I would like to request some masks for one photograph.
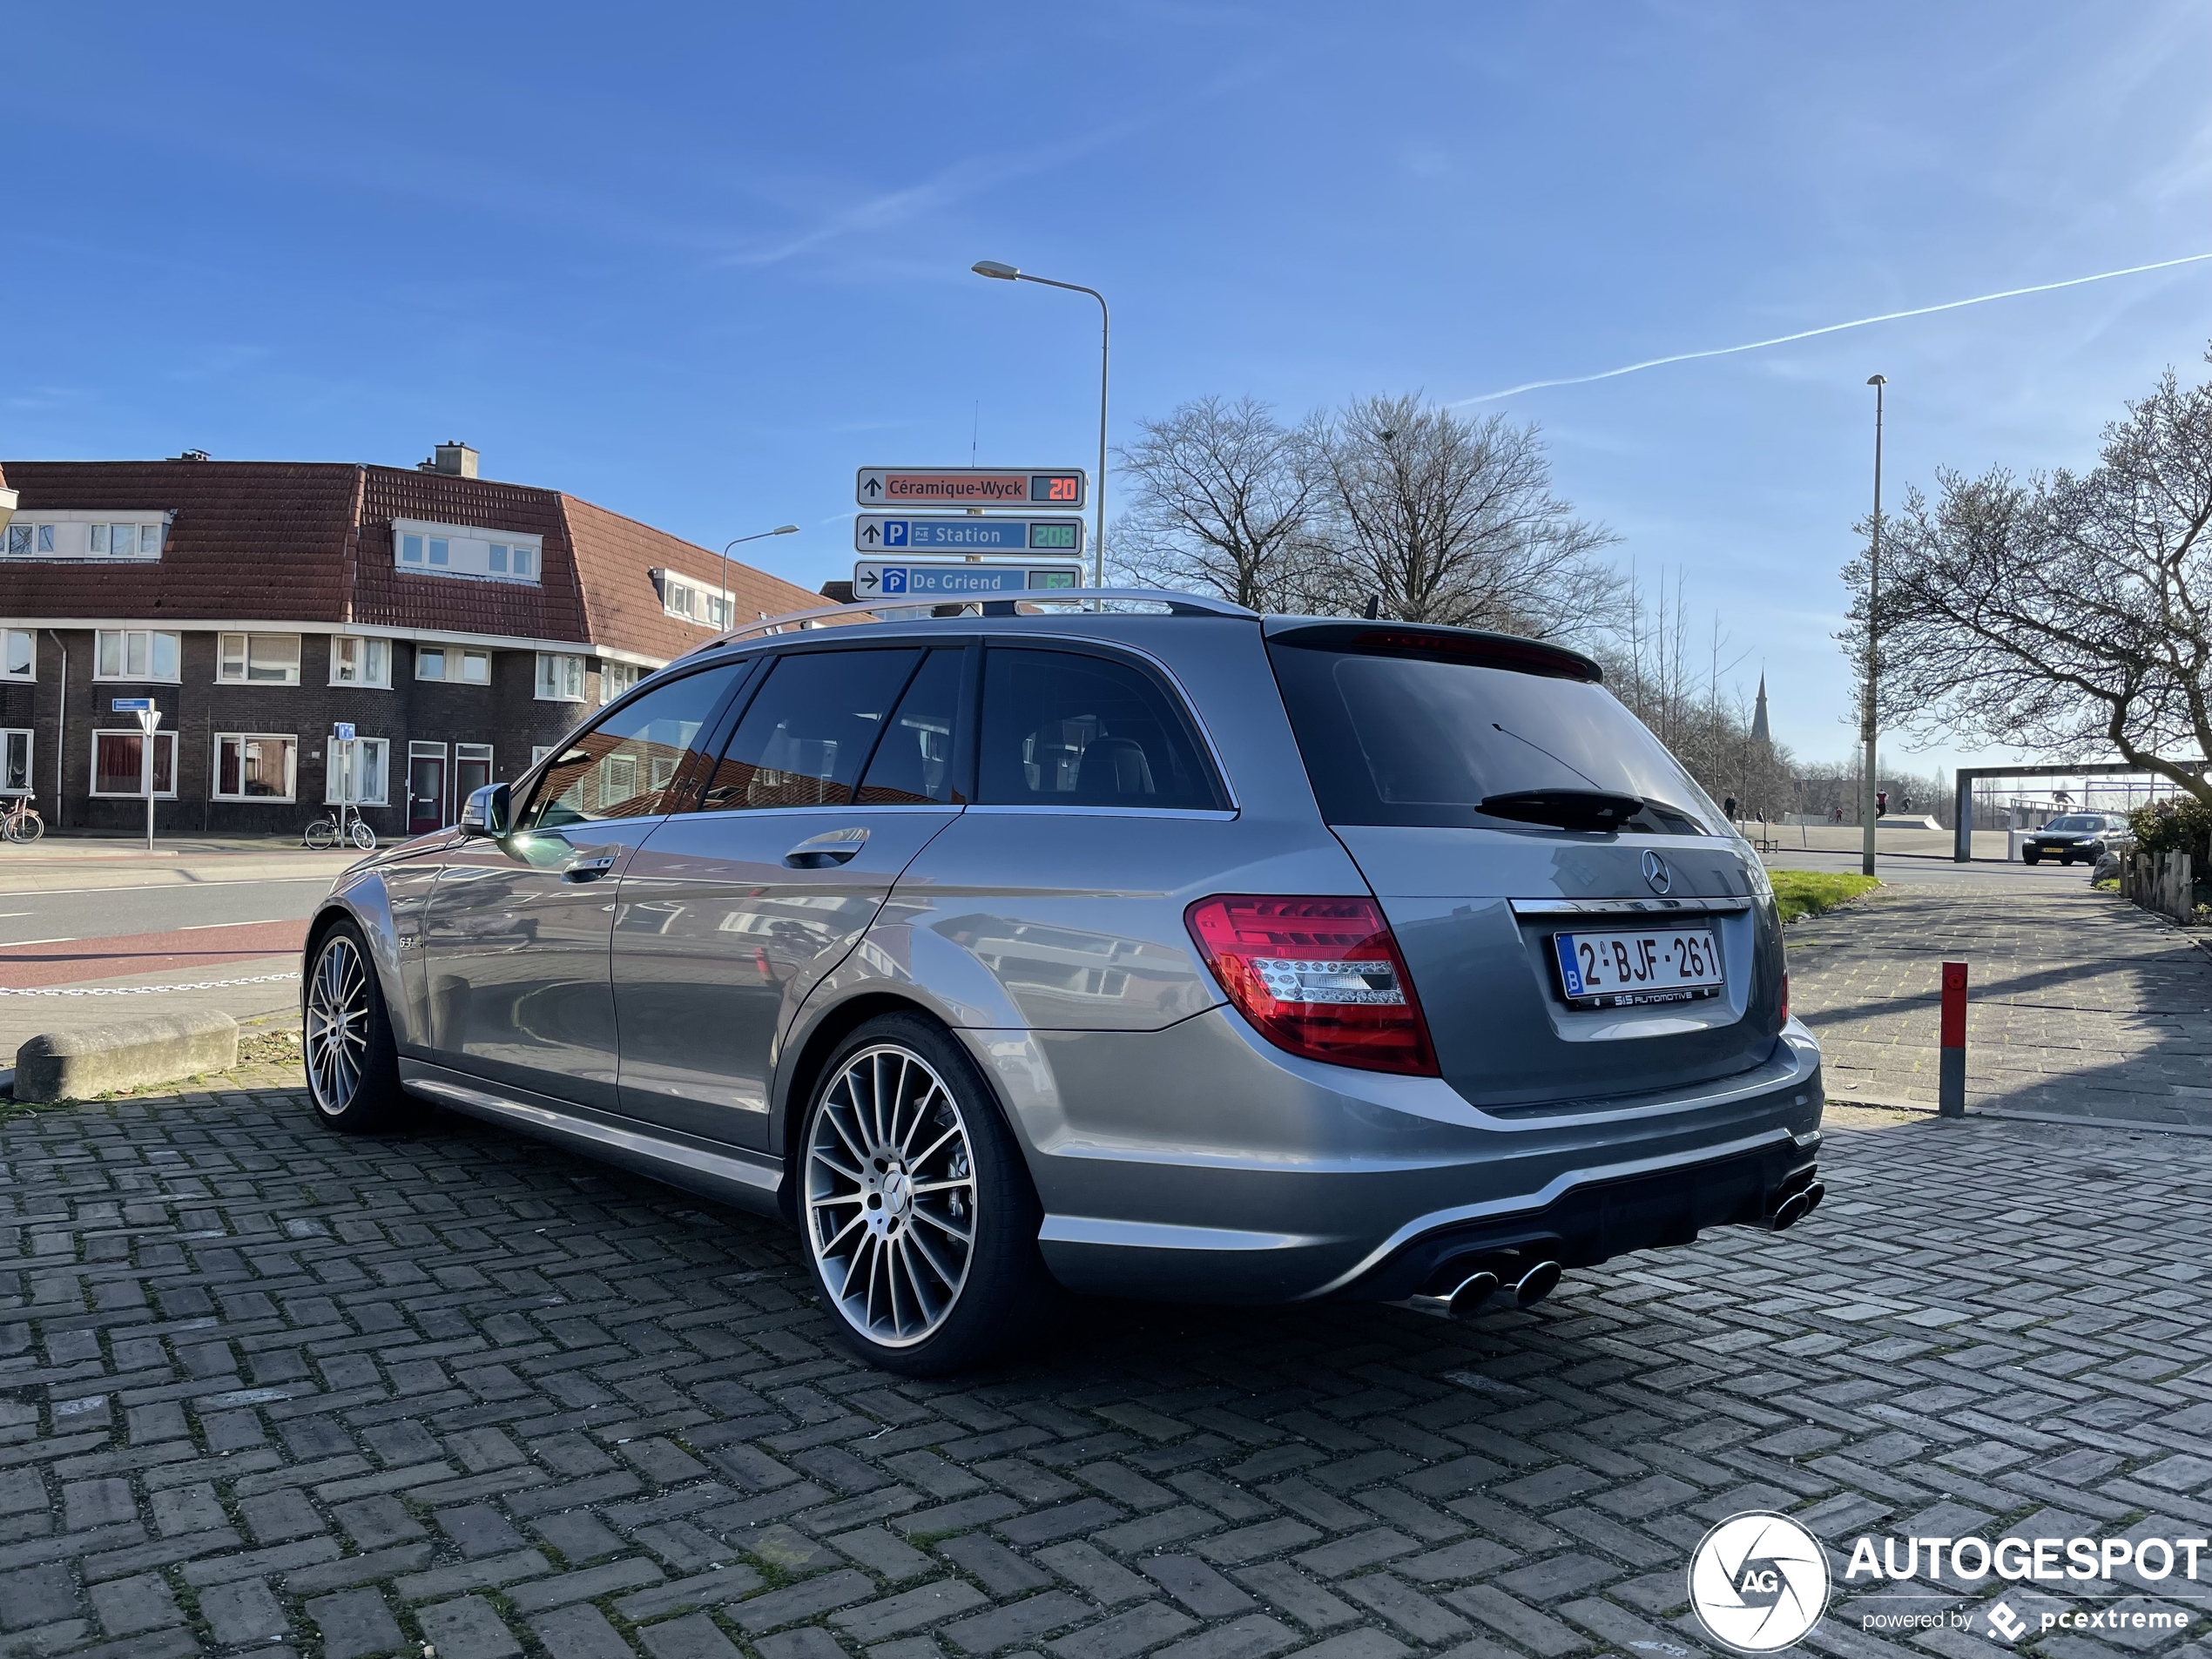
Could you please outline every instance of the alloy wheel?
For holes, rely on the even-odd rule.
[[[341,932],[328,939],[318,957],[307,1002],[304,1045],[310,1084],[319,1108],[333,1116],[347,1110],[359,1090],[368,1046],[371,1009],[366,966],[354,941]]]
[[[854,1330],[872,1343],[888,1347],[910,1347],[935,1333],[950,1316],[968,1276],[975,1245],[975,1179],[969,1132],[957,1101],[939,1074],[920,1055],[899,1045],[880,1043],[853,1055],[826,1090],[813,1118],[806,1152],[806,1195],[807,1241],[831,1300]]]

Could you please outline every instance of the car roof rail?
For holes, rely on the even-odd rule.
[[[1164,606],[1170,615],[1224,617],[1258,620],[1260,612],[1214,596],[1143,588],[1024,590],[1008,595],[953,599],[910,596],[816,607],[745,624],[703,644],[686,655],[835,618],[858,620],[880,612],[925,610],[958,604],[959,615],[939,619],[954,621],[967,618],[976,606],[985,617],[1016,615],[1015,605],[1088,605],[1095,603],[1149,602]]]

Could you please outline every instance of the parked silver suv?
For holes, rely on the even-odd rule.
[[[519,779],[473,796],[458,826],[365,860],[338,884],[306,945],[307,1057],[315,1105],[336,1129],[391,1126],[413,1096],[506,1124],[799,1225],[820,1291],[853,1346],[882,1366],[917,1372],[961,1366],[1037,1325],[1062,1291],[1245,1303],[1367,1298],[1463,1316],[1493,1291],[1533,1304],[1569,1268],[1733,1224],[1784,1228],[1815,1205],[1823,1089],[1815,1041],[1791,1019],[1776,908],[1758,859],[1581,655],[1537,642],[1447,628],[1259,616],[1216,601],[1153,595],[1151,608],[869,620],[866,611],[718,643],[650,678]]]

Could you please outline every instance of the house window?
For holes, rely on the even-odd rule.
[[[340,636],[332,638],[329,684],[388,689],[391,685],[391,642],[383,638]]]
[[[36,631],[31,630],[8,629],[0,631],[0,678],[33,681],[36,678]]]
[[[535,767],[555,752],[553,745],[533,745],[531,761],[531,765]]]
[[[219,636],[219,682],[295,685],[300,681],[300,637],[294,635],[226,633]]]
[[[145,737],[138,731],[104,730],[92,732],[93,753],[92,796],[145,799]],[[155,733],[153,753],[153,792],[158,798],[176,799],[176,734],[168,731]]]
[[[281,734],[218,734],[216,738],[216,772],[212,799],[289,802],[295,795],[297,738]]]
[[[30,730],[12,729],[0,732],[0,794],[17,795],[33,792],[32,767],[34,751],[33,734]]]
[[[159,557],[165,534],[166,516],[152,510],[132,513],[132,522],[113,522],[111,509],[95,523],[87,512],[57,510],[51,522],[13,521],[7,526],[4,538],[0,538],[0,557],[68,560],[155,560]]]
[[[638,684],[645,671],[641,665],[605,661],[600,664],[602,685],[602,705],[610,703]]]
[[[329,746],[330,762],[326,770],[326,803],[381,806],[388,804],[388,738],[357,737],[350,743],[333,739]]]
[[[179,636],[172,632],[141,631],[100,631],[96,632],[95,678],[173,682],[179,679]]]
[[[448,681],[474,685],[489,684],[490,653],[439,646],[420,646],[416,651],[415,678],[421,680]]]
[[[463,684],[489,685],[490,678],[490,656],[489,652],[478,651],[464,651],[460,653],[460,678]]]
[[[516,532],[396,519],[393,521],[395,567],[424,574],[536,583],[542,573],[542,537],[519,536]]]
[[[733,602],[723,594],[718,587],[709,587],[682,577],[671,570],[658,572],[664,606],[667,614],[716,629],[726,629],[730,624]]]
[[[578,655],[539,653],[536,658],[536,699],[578,703],[584,700],[585,659]]]

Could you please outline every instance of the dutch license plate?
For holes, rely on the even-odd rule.
[[[1680,928],[1648,931],[1557,934],[1553,940],[1563,993],[1574,1006],[1600,1008],[1689,1001],[1716,995],[1724,983],[1716,940],[1710,928]]]

